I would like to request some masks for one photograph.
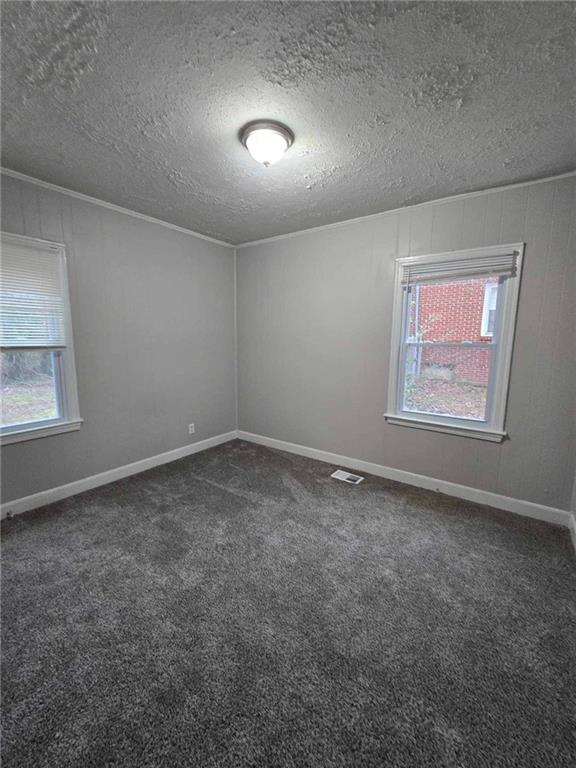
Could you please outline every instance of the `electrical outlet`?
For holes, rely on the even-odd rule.
[[[195,432],[195,425],[196,424],[192,423],[188,425],[188,430],[189,434],[194,434]]]

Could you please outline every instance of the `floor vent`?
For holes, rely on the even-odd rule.
[[[348,472],[341,470],[337,470],[330,476],[348,483],[354,484],[358,484],[362,482],[364,478],[360,476],[352,474]]]

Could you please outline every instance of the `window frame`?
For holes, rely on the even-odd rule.
[[[501,443],[507,436],[505,424],[522,268],[525,243],[513,243],[501,245],[398,258],[395,263],[394,293],[391,338],[387,410],[384,415],[387,423]],[[402,282],[403,267],[413,264],[430,263],[497,256],[510,251],[516,252],[516,275],[501,279],[495,322],[495,333],[490,337],[494,356],[491,366],[486,405],[487,419],[483,421],[433,414],[428,415],[402,409],[402,393],[399,388],[403,380],[402,369],[405,348],[404,337],[406,310],[408,291]]]
[[[64,327],[66,346],[62,348],[42,347],[35,348],[52,351],[56,355],[53,361],[58,402],[61,410],[59,418],[7,426],[0,426],[0,446],[79,430],[83,421],[80,415],[72,327],[66,246],[62,243],[1,231],[0,236],[2,244],[11,243],[23,245],[49,251],[61,261],[64,308]],[[29,351],[34,348],[26,347],[11,347],[11,351]]]

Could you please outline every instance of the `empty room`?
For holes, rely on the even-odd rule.
[[[2,1],[2,122],[0,305],[1,362],[2,766],[10,768],[569,768],[576,766],[576,2],[193,2]]]

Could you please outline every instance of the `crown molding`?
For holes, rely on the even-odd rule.
[[[192,230],[187,229],[163,220],[122,207],[112,203],[33,177],[27,175],[4,167],[0,167],[0,174],[22,181],[53,191],[103,207],[118,213],[131,216],[150,223],[156,224],[187,235],[191,236],[222,246],[229,248],[236,247],[231,243],[219,240]]]
[[[140,213],[117,205],[22,173],[5,167],[0,167],[1,174],[94,204],[122,214],[131,216],[152,223],[222,246],[229,248],[241,249],[257,245],[296,237],[316,232],[333,229],[360,222],[396,214],[400,212],[437,205],[452,201],[477,197],[486,194],[501,192],[532,185],[560,180],[576,176],[576,169],[565,173],[463,193],[396,208],[376,213],[344,220],[283,234],[237,244],[226,242],[145,214]]]
[[[527,186],[555,181],[576,176],[576,169],[565,173],[509,184],[467,192],[414,204],[340,221],[261,239],[235,245],[237,249],[241,249],[253,246],[296,237],[321,231],[333,229],[360,222],[396,214],[400,212],[442,204],[447,202],[477,197],[487,194],[506,191]]]

